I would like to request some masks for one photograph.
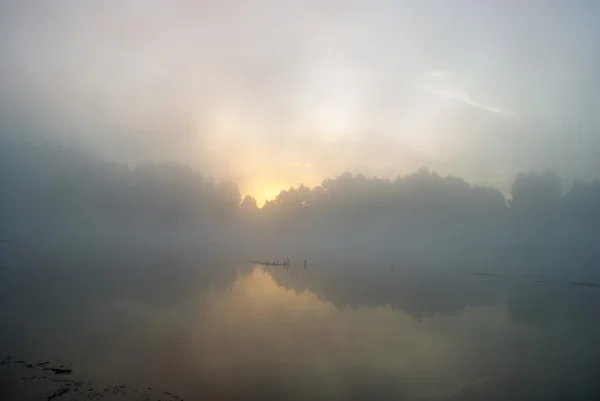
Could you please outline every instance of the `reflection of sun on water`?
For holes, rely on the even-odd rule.
[[[407,313],[386,306],[370,308],[340,309],[309,291],[298,292],[278,286],[270,272],[256,266],[248,276],[241,276],[224,292],[210,294],[204,316],[203,328],[197,343],[202,344],[201,363],[208,370],[227,380],[243,374],[249,363],[254,369],[267,369],[273,380],[285,379],[292,375],[300,375],[294,382],[299,383],[309,370],[311,379],[305,385],[314,386],[316,381],[333,391],[342,390],[340,377],[355,369],[372,372],[377,377],[400,378],[410,375],[433,376],[455,372],[436,384],[445,388],[456,385],[458,379],[455,337],[443,329],[439,318],[419,322]],[[462,318],[447,318],[447,323],[457,322],[455,329],[463,326]],[[426,391],[431,390],[431,382]]]

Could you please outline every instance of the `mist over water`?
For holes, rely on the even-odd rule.
[[[503,400],[593,399],[599,392],[594,373],[600,357],[597,341],[600,332],[600,316],[596,307],[600,299],[598,288],[577,286],[542,275],[471,275],[469,269],[484,269],[483,264],[455,270],[399,263],[394,268],[375,262],[364,265],[329,264],[284,268],[203,258],[198,252],[152,252],[54,254],[51,265],[1,271],[2,352],[31,362],[60,359],[72,362],[74,377],[89,380],[98,387],[111,383],[168,391],[184,399],[344,399]],[[27,384],[5,372],[0,378],[2,399],[20,399]],[[73,399],[85,399],[85,394],[71,393]]]
[[[599,1],[544,2],[293,0],[158,1],[0,0],[0,401],[306,400],[598,400],[600,363],[600,125],[600,48]]]
[[[150,164],[131,168],[51,144],[11,139],[2,142],[2,247],[0,257],[0,352],[24,359],[23,365],[53,360],[70,361],[73,377],[60,382],[47,376],[32,383],[26,368],[2,366],[0,399],[22,400],[57,394],[75,399],[100,399],[101,394],[116,399],[159,399],[166,392],[182,399],[317,399],[530,400],[595,399],[599,392],[594,373],[600,367],[599,262],[599,183],[578,183],[566,191],[553,171],[518,174],[508,200],[496,189],[475,187],[456,177],[442,177],[425,169],[392,181],[345,174],[313,188],[303,186],[285,190],[259,210],[251,198],[242,199],[233,182],[217,183],[181,165]]]

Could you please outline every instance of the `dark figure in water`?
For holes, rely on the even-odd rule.
[[[290,257],[286,258],[286,264],[289,265],[289,258]]]
[[[277,266],[279,266],[279,260],[277,260],[275,264]]]
[[[305,259],[304,261],[304,269],[306,270],[307,265],[307,261]]]

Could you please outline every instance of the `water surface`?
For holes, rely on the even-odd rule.
[[[477,266],[440,268],[397,263],[310,263],[305,270],[300,263],[287,268],[256,265],[234,258],[219,258],[169,252],[154,253],[50,255],[0,270],[0,352],[30,361],[68,360],[74,375],[99,388],[112,383],[122,383],[132,388],[165,390],[183,399],[394,400],[534,400],[595,399],[600,393],[595,377],[600,370],[600,288],[572,284],[566,276],[493,272],[481,274]],[[23,373],[3,367],[1,400],[46,399],[53,387],[22,380]],[[160,399],[134,392],[126,396],[107,394],[103,399]],[[64,399],[89,399],[71,391]]]

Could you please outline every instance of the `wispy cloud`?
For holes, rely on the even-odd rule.
[[[445,98],[457,100],[462,102],[474,108],[481,109],[492,113],[501,114],[509,117],[512,114],[507,111],[498,107],[476,101],[467,93],[456,86],[459,82],[463,80],[460,75],[450,71],[440,70],[433,70],[426,73],[425,81],[420,84],[422,88]]]
[[[466,93],[462,91],[457,88],[450,86],[437,87],[433,85],[429,84],[421,84],[424,89],[437,94],[441,96],[446,98],[458,100],[463,102],[467,104],[472,107],[482,109],[490,112],[507,115],[509,114],[504,110],[496,107],[483,104],[475,101]]]

